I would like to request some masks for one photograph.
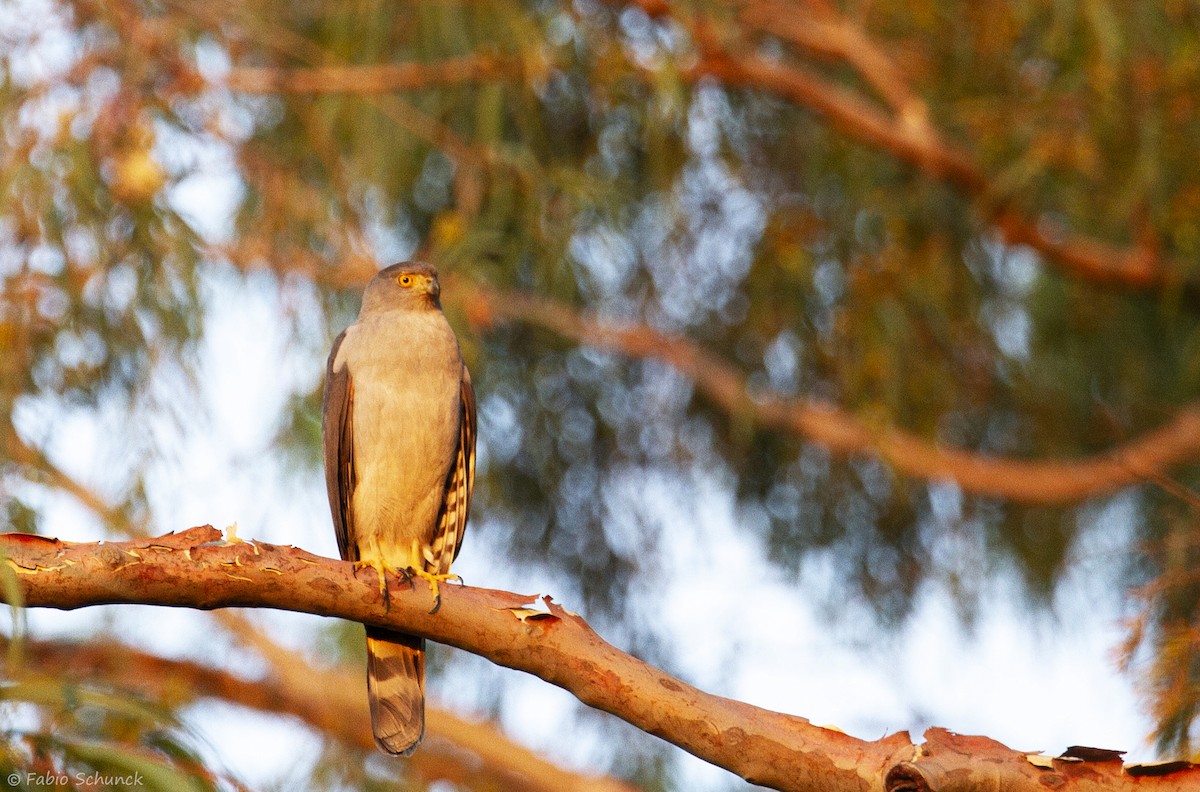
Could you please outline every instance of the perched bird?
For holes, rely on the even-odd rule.
[[[376,569],[382,592],[386,595],[385,571],[399,571],[428,580],[438,603],[437,582],[447,578],[465,531],[474,479],[476,410],[472,385],[454,333],[440,309],[438,273],[430,264],[408,261],[382,269],[367,285],[358,319],[337,337],[328,360],[323,411],[324,458],[328,493],[341,558]],[[409,755],[420,742],[424,731],[425,646],[423,638],[373,627],[367,627],[368,695],[376,744],[389,753]]]

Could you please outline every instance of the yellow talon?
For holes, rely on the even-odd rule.
[[[385,608],[390,608],[390,599],[388,593],[386,574],[388,570],[383,561],[378,559],[371,560],[360,560],[353,562],[354,569],[371,568],[377,573],[380,595],[385,604]]]
[[[414,575],[427,581],[434,596],[434,605],[430,613],[436,613],[441,607],[439,583],[452,580],[461,583],[461,577],[452,573],[430,573],[425,570],[423,560],[418,541],[414,539],[411,548],[410,558],[412,562],[409,570]]]

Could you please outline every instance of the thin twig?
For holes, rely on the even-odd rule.
[[[514,65],[487,54],[472,54],[467,56],[429,63],[408,62],[359,65],[331,65],[294,69],[238,67],[230,71],[225,81],[232,90],[247,93],[345,93],[356,94],[389,93],[479,82],[515,73]]]

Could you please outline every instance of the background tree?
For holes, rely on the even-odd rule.
[[[658,537],[694,520],[704,491],[732,492],[738,534],[795,581],[814,558],[829,568],[829,602],[867,603],[881,624],[903,624],[923,590],[944,587],[969,622],[986,581],[1010,576],[1033,602],[1047,605],[1080,543],[1108,533],[1127,544],[1104,572],[1131,592],[1128,646],[1164,751],[1190,751],[1198,704],[1196,486],[1200,448],[1200,335],[1197,331],[1200,173],[1190,162],[1200,140],[1199,7],[1186,1],[1154,4],[1020,2],[993,9],[949,2],[512,3],[480,0],[379,3],[21,2],[6,6],[2,25],[0,269],[0,432],[5,450],[0,482],[9,527],[67,535],[58,490],[90,509],[114,535],[180,527],[153,506],[181,430],[211,421],[197,372],[221,309],[238,290],[270,295],[289,342],[269,388],[281,394],[275,455],[303,487],[316,487],[319,372],[330,338],[353,317],[360,287],[379,264],[417,255],[437,262],[481,400],[480,482],[472,536],[511,567],[544,575],[611,640],[669,669],[677,660],[652,614],[676,548]],[[649,787],[672,785],[671,761],[641,742],[612,763],[616,772]],[[109,426],[105,475],[87,483],[73,473],[78,424]],[[166,711],[125,722],[127,743],[160,757],[186,754],[152,744]],[[78,744],[120,732],[108,716],[80,726]],[[25,730],[25,759],[51,751]]]

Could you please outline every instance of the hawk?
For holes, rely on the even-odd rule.
[[[464,534],[474,481],[476,412],[473,388],[455,335],[442,312],[437,271],[427,263],[405,262],[382,269],[367,285],[358,319],[336,338],[328,360],[323,409],[323,442],[327,489],[341,558],[378,571],[381,590],[386,595],[385,571],[400,570],[428,580],[437,599],[437,581],[446,579]],[[424,730],[425,643],[423,638],[374,627],[366,627],[368,695],[375,742],[387,753],[409,755],[421,741]]]

